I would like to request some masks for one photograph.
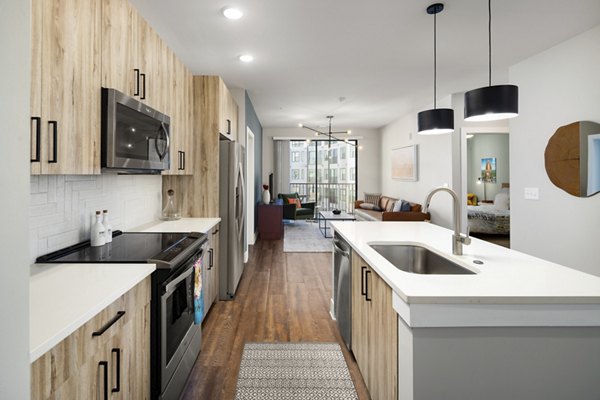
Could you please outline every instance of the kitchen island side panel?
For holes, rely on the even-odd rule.
[[[473,399],[500,400],[562,400],[567,399],[598,400],[600,395],[600,327],[492,327],[488,328],[427,328],[411,329],[412,343],[412,370],[414,396],[399,399],[429,400],[434,399],[456,400]]]

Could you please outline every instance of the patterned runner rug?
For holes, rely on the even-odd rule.
[[[292,223],[288,223],[284,224],[284,237],[283,252],[332,252],[332,240],[324,237],[320,231],[317,222],[309,222],[300,220]]]
[[[245,343],[237,383],[236,400],[257,399],[265,400],[298,399],[314,400],[319,399],[358,399],[356,391],[339,344],[335,343]]]

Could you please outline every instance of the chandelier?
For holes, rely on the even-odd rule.
[[[313,128],[304,125],[300,123],[299,127],[307,129],[311,131],[315,132],[315,136],[321,136],[319,135],[327,136],[329,148],[331,146],[331,142],[334,141],[339,142],[343,142],[352,146],[357,147],[361,150],[362,146],[359,146],[355,143],[350,142],[349,138],[341,139],[332,135],[339,134],[345,134],[350,135],[352,130],[334,132],[331,127],[332,123],[332,118],[335,116],[325,116],[329,119],[328,126],[328,132],[323,132]],[[310,142],[310,139],[307,139],[307,142]]]

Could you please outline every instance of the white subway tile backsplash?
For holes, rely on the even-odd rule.
[[[90,238],[89,232],[96,210],[108,209],[113,229],[125,230],[158,219],[162,205],[161,194],[162,176],[124,175],[107,175],[91,176],[69,175],[52,175],[50,176],[31,176],[30,215],[30,246],[32,263],[39,256]]]

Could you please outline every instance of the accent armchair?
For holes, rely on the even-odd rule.
[[[278,198],[283,200],[283,219],[291,220],[295,220],[310,219],[314,218],[315,206],[315,202],[307,202],[301,203],[300,197],[298,193],[288,193],[290,194],[279,193]]]

